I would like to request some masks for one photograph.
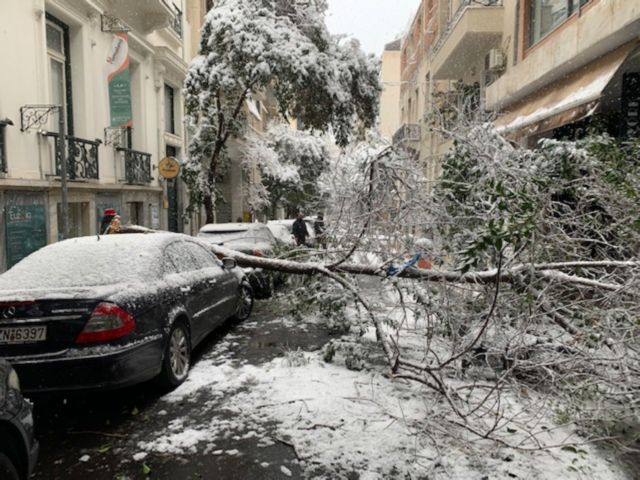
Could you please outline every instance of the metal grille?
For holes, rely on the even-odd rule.
[[[125,165],[125,178],[127,183],[139,185],[144,184],[148,184],[152,181],[151,174],[151,154],[130,149],[122,148],[118,148],[117,150],[123,153]]]
[[[99,179],[99,149],[100,141],[93,141],[71,136],[66,136],[67,168],[67,178],[71,180],[88,179]],[[58,148],[56,148],[56,167],[55,169],[57,177],[61,175],[61,161]],[[56,144],[59,140],[59,136],[56,132],[47,134],[54,137]]]

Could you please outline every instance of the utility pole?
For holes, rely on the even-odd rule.
[[[62,239],[65,239],[69,237],[68,192],[67,180],[68,176],[67,167],[68,167],[67,160],[65,153],[65,147],[66,143],[65,138],[65,129],[64,106],[62,105],[57,106],[58,114],[59,136],[57,146],[57,155],[60,160],[61,190],[61,204],[62,226]]]
[[[49,105],[25,105],[20,107],[21,127],[21,131],[24,132],[34,128],[41,128],[46,126],[51,116],[56,113],[58,114],[59,137],[56,146],[56,157],[60,158],[61,194],[61,201],[62,229],[61,236],[63,240],[69,237],[69,216],[67,179],[68,177],[68,166],[65,151],[66,150],[64,105]],[[40,130],[40,133],[47,136],[54,136],[44,131]]]

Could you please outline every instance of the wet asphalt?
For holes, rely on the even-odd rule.
[[[227,432],[219,438],[210,439],[215,449],[198,446],[197,451],[183,455],[150,453],[143,460],[133,458],[139,451],[138,442],[152,440],[153,434],[166,428],[172,420],[188,418],[192,424],[211,421],[217,405],[233,403],[232,394],[214,398],[198,398],[196,402],[171,403],[161,400],[162,394],[151,382],[118,391],[67,396],[46,396],[34,398],[37,435],[41,445],[41,453],[32,479],[41,480],[97,480],[170,479],[174,480],[209,479],[281,479],[302,477],[302,469],[291,446],[277,436],[275,425],[260,425],[261,433],[272,434],[273,445],[261,445],[256,437],[244,435],[244,431]],[[229,323],[214,333],[194,351],[194,362],[224,357],[224,362],[260,364],[281,356],[288,350],[314,351],[321,348],[329,339],[329,334],[318,325],[306,324],[303,329],[291,328],[291,324],[283,321],[276,300],[257,302],[252,318],[242,323]],[[234,413],[221,408],[217,414],[221,421],[233,421]],[[219,451],[239,453],[230,455]]]

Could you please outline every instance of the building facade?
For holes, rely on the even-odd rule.
[[[401,61],[402,83],[400,104],[402,125],[394,136],[394,143],[410,150],[422,159],[428,178],[438,177],[441,158],[453,146],[449,131],[463,123],[478,119],[495,121],[496,129],[524,147],[534,147],[541,138],[580,138],[591,128],[617,136],[637,136],[640,131],[640,53],[638,47],[638,33],[640,29],[640,2],[623,0],[423,0],[403,41]]]
[[[486,107],[498,115],[496,125],[501,132],[524,146],[533,147],[540,138],[580,138],[590,129],[607,132],[614,137],[635,136],[639,135],[640,75],[640,56],[638,33],[640,29],[640,2],[620,0],[522,0],[518,2],[505,3],[502,49],[504,53],[504,69],[486,91]]]
[[[402,40],[398,39],[386,45],[381,60],[381,79],[383,87],[380,99],[380,132],[386,140],[391,141],[394,134],[400,126],[400,102],[401,80],[401,50]]]
[[[7,67],[0,79],[0,270],[10,267],[27,254],[44,245],[59,240],[63,233],[63,182],[66,186],[68,201],[68,236],[96,235],[104,208],[115,208],[126,222],[176,231],[183,231],[182,211],[184,191],[179,179],[166,180],[159,175],[158,162],[166,156],[180,158],[186,149],[181,88],[191,56],[191,27],[183,14],[188,0],[33,0],[18,1],[0,0],[0,38],[5,46],[0,51],[0,59]],[[61,175],[65,166],[67,171],[65,183]],[[60,149],[61,132],[64,141]]]

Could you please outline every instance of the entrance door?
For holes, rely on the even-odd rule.
[[[178,178],[167,179],[168,215],[168,227],[170,232],[179,232],[179,220],[178,197]],[[178,151],[176,147],[167,144],[166,149],[166,156],[171,157],[177,157]]]

